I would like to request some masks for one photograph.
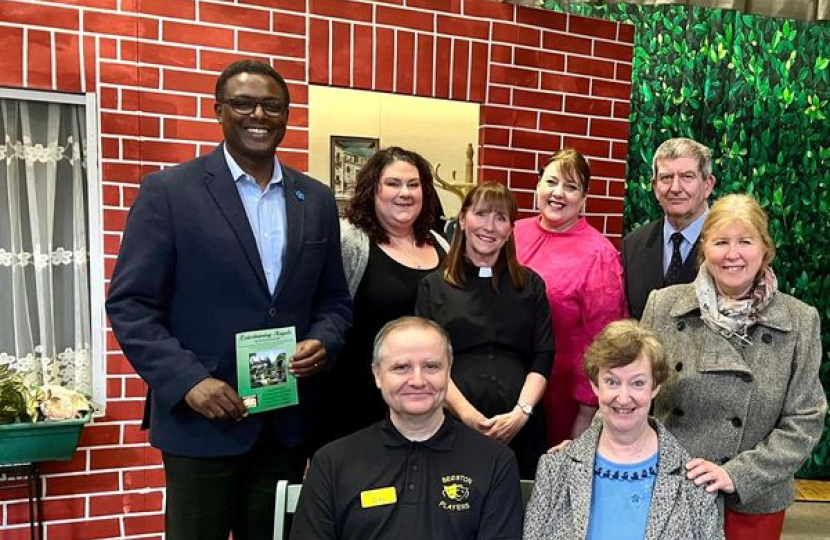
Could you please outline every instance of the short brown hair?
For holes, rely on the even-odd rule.
[[[587,194],[591,177],[591,173],[589,165],[586,159],[581,153],[574,149],[570,148],[565,148],[553,154],[545,163],[541,170],[539,171],[540,181],[544,174],[545,169],[550,165],[555,162],[559,165],[559,170],[567,179],[578,183],[583,194]]]
[[[636,361],[641,355],[645,355],[650,361],[654,388],[661,385],[668,379],[669,371],[663,347],[654,333],[649,329],[632,319],[625,319],[610,323],[598,334],[584,355],[583,368],[585,374],[594,384],[598,384],[599,372],[604,369],[608,370],[628,365]]]
[[[475,187],[466,195],[458,215],[459,223],[461,217],[471,208],[481,205],[486,209],[505,213],[510,221],[511,225],[515,224],[518,214],[518,206],[515,198],[505,185],[493,182],[489,182]],[[502,272],[506,270],[515,289],[519,290],[523,289],[525,281],[525,270],[518,262],[516,254],[514,235],[511,234],[501,249],[496,264],[493,269],[493,289],[498,291],[498,281]],[[445,262],[444,278],[446,282],[455,287],[463,287],[465,283],[463,261],[466,250],[466,238],[464,232],[459,228],[455,232],[452,243]]]
[[[440,205],[438,194],[434,186],[431,166],[427,160],[417,153],[392,145],[373,154],[359,171],[356,182],[354,195],[344,214],[349,221],[367,234],[371,240],[377,243],[389,243],[389,235],[382,226],[375,213],[375,199],[383,171],[388,166],[398,161],[402,161],[413,165],[418,171],[423,196],[421,210],[413,225],[416,244],[420,246],[432,242],[431,230]]]
[[[768,216],[752,196],[744,194],[731,194],[722,197],[713,204],[706,217],[701,232],[701,247],[698,251],[698,261],[702,264],[705,258],[703,247],[711,237],[735,222],[740,222],[758,235],[765,248],[764,258],[759,273],[763,274],[774,259],[776,250],[774,243],[769,233]]]

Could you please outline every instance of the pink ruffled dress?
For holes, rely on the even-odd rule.
[[[542,401],[546,411],[548,444],[554,445],[569,437],[579,404],[597,407],[597,400],[582,369],[583,354],[595,336],[609,323],[627,316],[621,259],[615,247],[582,217],[568,231],[556,232],[543,229],[539,223],[540,216],[518,220],[514,232],[519,262],[533,269],[544,279],[550,304],[556,351],[552,374]]]

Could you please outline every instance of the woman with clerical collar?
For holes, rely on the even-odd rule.
[[[504,185],[488,183],[476,187],[465,197],[458,219],[459,230],[455,235],[443,269],[429,275],[421,281],[416,310],[418,314],[436,321],[449,333],[455,357],[447,399],[448,409],[464,423],[486,435],[509,445],[517,453],[521,478],[532,478],[538,458],[546,450],[545,426],[542,411],[536,408],[545,389],[552,366],[554,347],[549,308],[543,280],[535,272],[518,264],[512,232],[518,211],[516,200]]]

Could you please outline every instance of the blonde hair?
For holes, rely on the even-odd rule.
[[[769,233],[769,223],[767,215],[757,202],[752,196],[743,194],[731,194],[722,197],[715,202],[710,209],[704,222],[701,233],[701,245],[703,246],[717,233],[736,222],[739,222],[748,228],[758,236],[763,244],[765,249],[763,261],[759,273],[763,274],[775,258],[775,245]],[[698,249],[698,262],[702,264],[705,259],[704,249]]]
[[[669,370],[665,357],[664,349],[656,336],[651,330],[632,319],[625,319],[610,323],[598,334],[584,355],[583,368],[585,374],[594,384],[598,384],[599,372],[604,369],[608,370],[628,365],[634,362],[643,354],[650,362],[654,388],[668,380]]]
[[[712,172],[712,153],[710,149],[704,145],[692,139],[686,138],[673,138],[665,141],[656,149],[652,162],[653,175],[652,179],[656,179],[658,172],[657,168],[659,160],[669,159],[670,160],[684,158],[696,159],[698,162],[698,169],[703,179],[708,179]]]

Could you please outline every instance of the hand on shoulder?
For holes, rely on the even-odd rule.
[[[558,444],[548,449],[546,453],[551,454],[561,451],[568,447],[573,441],[569,439],[566,439]]]
[[[721,491],[728,494],[735,493],[735,488],[734,483],[728,473],[721,467],[712,462],[699,458],[695,458],[686,464],[687,474],[687,478],[692,481],[697,486],[705,485],[705,490],[710,493]]]

